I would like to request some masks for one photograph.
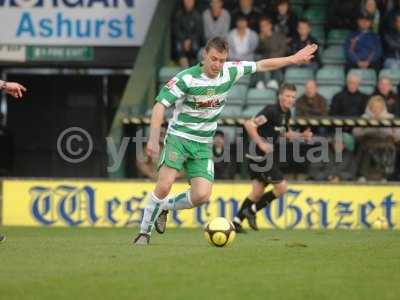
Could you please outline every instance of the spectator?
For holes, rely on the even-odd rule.
[[[378,34],[379,34],[380,30],[381,17],[380,12],[377,7],[377,4],[375,0],[363,0],[361,4],[361,14],[363,14],[368,15],[372,22],[372,31]]]
[[[354,29],[355,27],[354,21],[357,17],[357,13],[359,12],[359,0],[345,0],[347,1],[339,0],[330,0],[327,12],[328,12],[327,23],[328,30],[340,28],[345,29]]]
[[[316,44],[318,43],[316,39],[310,35],[311,31],[311,27],[309,21],[306,19],[302,19],[298,21],[297,29],[297,33],[295,36],[291,41],[289,45],[289,52],[290,54],[294,54],[298,51],[302,49],[304,47],[309,44]],[[318,69],[318,55],[316,54],[315,58],[308,64],[307,65],[303,65],[303,67],[307,67],[313,69],[314,71]]]
[[[214,173],[215,179],[233,179],[235,175],[236,169],[236,164],[234,159],[235,157],[233,149],[233,145],[229,144],[225,139],[225,134],[219,130],[215,133],[213,146],[214,162]],[[228,147],[225,146],[228,145]]]
[[[230,48],[229,56],[231,60],[244,61],[254,61],[255,55],[255,50],[258,45],[258,39],[257,34],[253,30],[249,29],[247,19],[242,16],[238,16],[236,23],[236,28],[231,31],[228,36],[228,40]]]
[[[346,86],[344,89],[333,97],[330,109],[330,115],[335,116],[347,116],[358,117],[364,112],[366,103],[367,96],[359,91],[360,80],[359,76],[355,74],[349,73],[347,77]]]
[[[240,0],[239,3],[239,7],[233,11],[232,12],[232,22],[231,27],[233,28],[237,23],[237,19],[240,17],[244,17],[248,21],[248,25],[252,30],[257,31],[258,29],[258,22],[262,15],[262,13],[258,8],[254,7],[253,2],[253,0]]]
[[[223,0],[211,0],[210,4],[210,8],[203,12],[203,19],[204,31],[205,39],[208,40],[218,36],[226,37],[228,34],[230,28],[230,24],[231,20],[229,12],[223,8]]]
[[[286,37],[282,34],[278,32],[273,32],[272,27],[272,23],[271,19],[266,17],[261,17],[259,24],[259,41],[258,46],[255,52],[255,60],[280,57],[287,55],[287,42]],[[283,75],[282,70],[276,70],[274,71],[264,73],[266,74],[258,73],[255,75],[258,76],[258,82],[261,82],[263,87],[272,79],[281,82],[283,79]],[[259,84],[256,85],[260,86]]]
[[[310,79],[305,85],[305,92],[296,102],[296,116],[301,117],[317,117],[324,116],[328,115],[326,99],[318,93],[318,89],[316,81]]]
[[[385,17],[384,22],[384,26],[383,31],[386,32],[387,32],[394,28],[393,27],[394,23],[394,18],[395,20],[396,16],[400,14],[400,0],[395,0],[391,8]]]
[[[371,31],[371,25],[372,23],[370,17],[364,14],[359,16],[357,20],[358,26],[358,30],[351,32],[347,38],[344,46],[346,58],[347,68],[364,68],[362,69],[370,68],[379,69],[380,61],[382,54],[381,43],[378,35]]]
[[[400,116],[400,104],[398,95],[393,91],[393,87],[389,78],[387,78],[383,77],[379,79],[376,91],[375,91],[374,95],[378,95],[382,97],[384,99],[388,112],[396,116]]]
[[[328,181],[336,183],[342,181],[349,181],[355,179],[357,170],[357,162],[354,153],[354,139],[352,135],[348,133],[344,133],[341,139],[335,138],[329,143],[328,162],[320,162],[309,164],[308,176],[309,175],[308,179],[320,181]],[[342,157],[339,161],[338,157]]]
[[[396,144],[400,139],[400,130],[397,128],[354,128],[353,133],[360,145],[358,153],[358,156],[361,163],[360,168],[360,174],[362,179],[373,180],[379,180],[384,179],[394,171],[396,150]],[[394,116],[387,111],[384,99],[380,96],[373,96],[368,102],[365,112],[361,117],[368,119],[373,119],[377,120],[384,119],[392,119]]]
[[[203,39],[203,29],[202,18],[199,12],[196,11],[195,6],[195,0],[183,0],[183,8],[179,10],[175,16],[173,33],[175,42],[175,51],[180,67],[187,67],[196,63],[197,59],[197,54],[202,45]]]
[[[283,34],[290,40],[296,33],[297,21],[297,17],[293,11],[291,10],[290,5],[288,0],[278,0],[276,4],[276,8],[275,9],[273,23],[274,21],[274,31],[279,32]]]
[[[394,26],[383,34],[383,38],[385,47],[385,55],[384,68],[394,68],[400,69],[400,12],[394,19]]]

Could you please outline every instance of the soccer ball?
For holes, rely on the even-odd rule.
[[[233,241],[235,237],[236,233],[233,225],[230,221],[225,218],[221,217],[217,217],[210,221],[206,226],[204,230],[204,234],[206,239],[211,245],[219,247],[224,247],[230,245]]]

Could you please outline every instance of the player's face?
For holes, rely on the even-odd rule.
[[[226,51],[222,52],[220,52],[214,48],[210,48],[209,51],[204,51],[204,70],[207,76],[214,78],[220,73],[227,58],[228,54]]]
[[[296,100],[296,91],[289,90],[285,90],[280,94],[279,95],[279,99],[280,105],[283,111],[287,111],[291,109],[294,105]]]

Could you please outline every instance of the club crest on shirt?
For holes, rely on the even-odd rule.
[[[208,97],[212,97],[212,96],[216,95],[215,90],[215,89],[208,88],[206,92],[206,94]]]
[[[168,155],[168,159],[173,162],[176,162],[178,158],[178,154],[175,152],[169,152]]]

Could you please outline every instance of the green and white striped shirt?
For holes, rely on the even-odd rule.
[[[199,64],[188,69],[182,71],[170,80],[161,90],[155,100],[167,107],[175,104],[173,118],[170,120],[167,133],[171,134],[202,143],[211,143],[215,132],[217,128],[217,123],[226,101],[228,93],[232,86],[236,82],[244,75],[248,75],[256,72],[256,62],[240,61],[242,62],[226,62],[220,74],[215,78],[209,78],[202,71],[202,66]]]

